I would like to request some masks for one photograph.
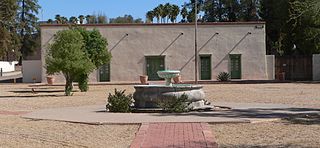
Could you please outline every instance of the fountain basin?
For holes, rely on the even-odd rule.
[[[135,103],[134,104],[136,108],[158,108],[158,102],[163,101],[166,99],[170,99],[173,96],[179,97],[184,94],[188,96],[188,100],[191,102],[195,102],[197,101],[204,100],[205,98],[205,94],[202,89],[204,87],[199,85],[181,84],[173,84],[172,86],[160,85],[138,85],[134,86],[135,90],[133,97],[135,101]]]

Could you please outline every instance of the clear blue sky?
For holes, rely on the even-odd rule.
[[[141,18],[145,21],[145,15],[147,11],[151,10],[160,4],[164,4],[168,2],[172,4],[175,4],[181,7],[185,2],[189,2],[191,0],[39,0],[39,3],[42,7],[40,11],[38,16],[41,21],[45,21],[49,19],[54,19],[55,15],[58,14],[68,17],[73,16],[86,15],[96,13],[96,14],[101,13],[105,14],[108,18],[112,18],[125,15],[125,14],[129,14],[136,18]]]

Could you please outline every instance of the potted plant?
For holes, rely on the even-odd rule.
[[[146,75],[142,75],[141,74],[140,79],[141,84],[148,84],[148,76]]]
[[[52,76],[47,76],[46,79],[47,77],[47,81],[48,85],[53,85],[54,81],[54,77]]]
[[[178,76],[173,78],[174,82],[174,83],[179,84],[177,83],[182,83],[181,79],[181,75]]]

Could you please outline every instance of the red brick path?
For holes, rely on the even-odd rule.
[[[217,148],[218,146],[209,128],[207,123],[143,123],[138,131],[134,140],[131,144],[131,148],[164,148],[168,147],[187,148],[207,148],[205,147],[213,148]]]

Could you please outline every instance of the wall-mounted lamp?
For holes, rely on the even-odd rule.
[[[262,25],[257,25],[256,24],[255,29],[263,29],[265,27]]]

